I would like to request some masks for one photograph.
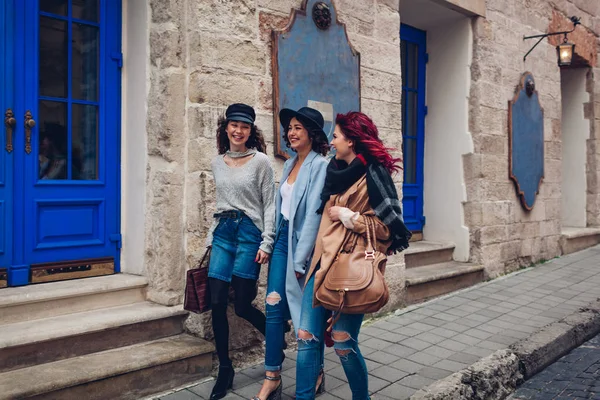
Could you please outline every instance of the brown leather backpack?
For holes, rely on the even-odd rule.
[[[375,312],[379,310],[388,302],[389,296],[388,288],[384,278],[384,274],[388,256],[376,250],[372,244],[371,237],[376,242],[375,225],[370,216],[364,216],[367,228],[366,230],[367,242],[366,246],[356,244],[361,235],[348,230],[343,244],[327,273],[322,283],[315,293],[316,299],[327,309],[334,311],[334,317],[330,320],[329,331],[342,313],[351,314],[361,314]]]

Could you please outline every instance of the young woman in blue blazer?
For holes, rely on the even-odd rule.
[[[283,358],[284,336],[284,323],[291,316],[295,328],[299,325],[304,277],[309,268],[322,215],[316,213],[321,204],[320,195],[324,185],[328,162],[325,156],[329,150],[328,139],[323,129],[324,119],[320,112],[307,106],[296,111],[282,108],[279,117],[285,132],[284,136],[287,146],[295,152],[295,156],[285,162],[283,173],[276,196],[276,236],[268,276],[266,304],[266,331],[265,380],[261,389],[255,400],[280,400],[282,391],[281,372]]]

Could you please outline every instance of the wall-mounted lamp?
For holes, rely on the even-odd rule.
[[[524,55],[523,61],[525,61],[527,57],[543,39],[549,36],[564,35],[563,43],[559,44],[556,48],[557,49],[558,61],[558,66],[568,66],[571,64],[573,57],[575,45],[573,43],[569,43],[568,40],[567,35],[575,30],[575,29],[580,23],[580,18],[574,16],[570,18],[570,19],[574,26],[572,30],[568,31],[564,31],[530,36],[524,36],[523,40],[539,38],[535,45]]]

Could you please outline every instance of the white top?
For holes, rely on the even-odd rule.
[[[281,186],[280,191],[282,198],[281,209],[281,213],[286,220],[289,220],[291,200],[292,196],[293,188],[294,184],[289,184],[286,180]]]

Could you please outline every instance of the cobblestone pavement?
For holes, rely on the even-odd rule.
[[[369,386],[373,399],[407,399],[417,390],[466,367],[497,350],[505,348],[548,324],[559,320],[600,297],[600,246],[570,255],[419,305],[400,310],[396,315],[376,321],[362,328],[359,339],[362,352],[365,356],[370,375]],[[320,400],[352,398],[345,375],[335,353],[328,349],[325,366],[327,378],[325,395],[319,396]],[[262,364],[243,370],[237,370],[233,388],[226,399],[249,399],[258,392],[264,372]],[[211,380],[168,394],[161,395],[161,400],[208,399],[215,380]],[[295,391],[295,352],[288,352],[283,371],[284,392],[286,400]]]
[[[511,400],[542,400],[593,399],[600,400],[600,334],[566,355],[520,386],[514,394],[508,398]]]

